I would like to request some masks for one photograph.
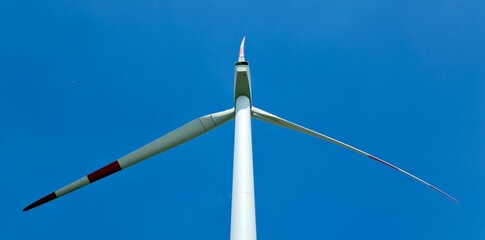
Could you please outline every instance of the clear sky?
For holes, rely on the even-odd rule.
[[[405,169],[442,189],[462,202],[456,203],[401,173],[345,149],[305,135],[253,120],[253,140],[258,238],[263,239],[485,239],[485,32],[484,1],[435,0],[427,1],[346,0],[316,1],[42,1],[0,1],[0,185],[0,239],[229,239],[234,125],[233,121],[203,136],[40,207],[27,212],[21,210],[33,201],[101,167],[197,117],[233,107],[233,73],[241,39],[246,35],[246,59],[250,62],[254,105],[265,110],[353,145]]]

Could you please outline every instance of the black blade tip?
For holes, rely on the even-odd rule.
[[[57,198],[55,192],[53,192],[34,202],[23,209],[23,212],[25,212],[31,209],[41,205]]]

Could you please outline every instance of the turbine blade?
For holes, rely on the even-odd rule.
[[[239,62],[243,62],[245,61],[244,52],[245,36],[244,36],[241,43],[240,48],[239,56],[238,61]]]
[[[181,144],[199,136],[221,125],[234,118],[234,109],[228,109],[228,110],[207,115],[196,119],[165,135],[132,152],[117,160],[59,189],[34,202],[22,210],[26,211],[48,202],[103,178],[144,160]]]
[[[255,107],[251,107],[252,115],[256,118],[263,121],[303,133],[329,142],[340,146],[348,149],[355,152],[368,157],[372,159],[396,170],[403,173],[408,176],[426,185],[456,202],[460,202],[450,195],[434,186],[410,173],[396,166],[385,161],[370,154],[352,146],[330,137],[299,125],[295,124],[291,122],[269,113]]]

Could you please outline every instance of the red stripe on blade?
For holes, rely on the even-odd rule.
[[[375,160],[388,166],[397,170],[399,170],[399,168],[389,163],[374,156],[370,155],[368,155],[368,157]]]
[[[119,161],[115,161],[98,170],[92,173],[87,176],[87,177],[91,184],[92,183],[98,180],[114,173],[120,170],[121,170],[121,168],[118,162]]]
[[[43,204],[48,202],[57,198],[57,197],[54,191],[48,195],[36,201],[25,208],[23,210],[24,212],[36,207]]]

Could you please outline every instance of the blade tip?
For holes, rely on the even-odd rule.
[[[55,192],[53,192],[36,201],[29,205],[23,209],[23,212],[25,212],[31,209],[39,206],[53,200],[57,198],[57,194],[56,196]]]
[[[239,62],[244,61],[245,61],[244,54],[244,48],[245,40],[246,36],[244,36],[241,43],[240,48],[239,56],[238,60]]]
[[[461,202],[457,199],[456,199],[453,197],[450,198],[456,202],[456,203],[461,204]]]

